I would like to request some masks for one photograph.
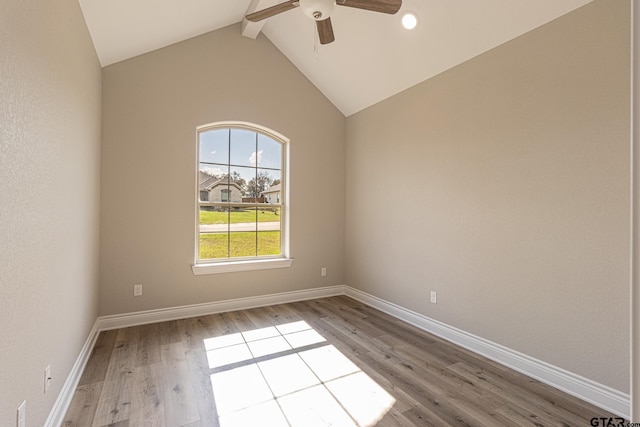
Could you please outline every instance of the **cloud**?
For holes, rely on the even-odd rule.
[[[221,176],[227,173],[226,172],[226,171],[220,168],[216,167],[202,167],[204,168],[200,168],[200,171],[212,176]]]
[[[249,160],[250,163],[255,166],[256,164],[261,162],[262,158],[263,150],[261,150],[256,153],[257,152],[253,152],[250,157]]]

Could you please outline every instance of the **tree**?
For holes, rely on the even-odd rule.
[[[246,192],[247,184],[246,182],[240,175],[237,171],[233,171],[230,175],[230,181],[236,183],[241,188],[243,192]]]
[[[269,175],[269,173],[265,171],[258,173],[257,177],[251,179],[246,186],[245,195],[251,198],[259,198],[263,192],[267,190],[271,185],[273,181]]]

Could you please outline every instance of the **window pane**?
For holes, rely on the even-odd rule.
[[[257,248],[259,256],[278,255],[281,253],[281,225],[280,208],[260,208],[258,214],[258,246]]]
[[[232,183],[236,185],[242,196],[241,199],[248,197],[247,190],[247,185],[251,180],[255,178],[256,170],[255,168],[245,167],[237,167],[235,166],[230,168],[230,174]]]
[[[199,259],[207,259],[228,258],[228,245],[229,233],[200,233]]]
[[[228,258],[228,244],[229,236],[228,232],[229,226],[229,208],[200,206],[199,239],[199,259]]]
[[[258,234],[258,256],[281,255],[281,231],[259,231]]]
[[[212,232],[227,231],[227,227],[229,223],[229,208],[225,207],[200,206],[200,232]],[[218,226],[213,228],[211,227],[205,227],[211,225],[216,225]]]
[[[212,202],[222,203],[226,203],[230,202],[230,187],[227,180],[224,178],[219,180],[218,180],[211,190],[210,193],[209,201]]]
[[[245,192],[245,196],[254,199],[263,197],[263,192],[269,188],[271,180],[264,172],[260,172],[256,169],[251,169],[252,176],[247,180],[247,184]],[[262,200],[256,200],[254,202],[262,203]]]
[[[255,257],[257,253],[256,248],[256,237],[257,233],[255,231],[251,232],[232,232],[230,234],[230,257]]]
[[[266,207],[261,207],[257,209],[258,211],[258,230],[265,230],[264,227],[269,226],[262,223],[271,223],[269,230],[280,230],[280,220],[281,222],[280,213],[280,208]],[[275,227],[277,222],[277,228]]]
[[[230,214],[231,231],[256,231],[256,208],[237,208],[233,207]]]
[[[255,167],[257,158],[256,149],[256,132],[240,129],[231,129],[231,143],[230,162],[232,165],[245,166],[251,166]]]
[[[260,178],[260,176],[264,176],[268,178],[268,182],[269,186],[271,185],[280,183],[281,179],[281,171],[277,170],[265,169],[259,169],[257,170],[257,174]]]
[[[202,132],[199,134],[200,144],[200,162],[226,164],[229,162],[229,129],[219,129]]]
[[[264,170],[258,169],[258,177],[265,177],[264,187],[266,188],[262,192],[264,199],[264,203],[268,203],[272,204],[277,203],[282,203],[281,190],[281,172],[272,170]]]
[[[269,137],[262,134],[258,134],[258,166],[260,167],[274,169],[282,169],[282,144]]]
[[[201,192],[203,189],[203,183],[207,182],[206,185],[210,185],[219,178],[228,174],[228,166],[220,165],[213,165],[204,163],[200,163],[199,168],[199,181]]]

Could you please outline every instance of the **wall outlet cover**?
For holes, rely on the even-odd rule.
[[[434,304],[438,303],[437,302],[437,295],[436,291],[431,291],[430,294],[430,302]]]

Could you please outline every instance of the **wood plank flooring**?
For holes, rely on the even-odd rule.
[[[136,427],[140,426],[195,427],[215,426],[230,427],[395,426],[589,426],[592,417],[615,417],[607,412],[447,342],[347,297],[341,296],[120,329],[100,333],[62,426],[103,427]]]

